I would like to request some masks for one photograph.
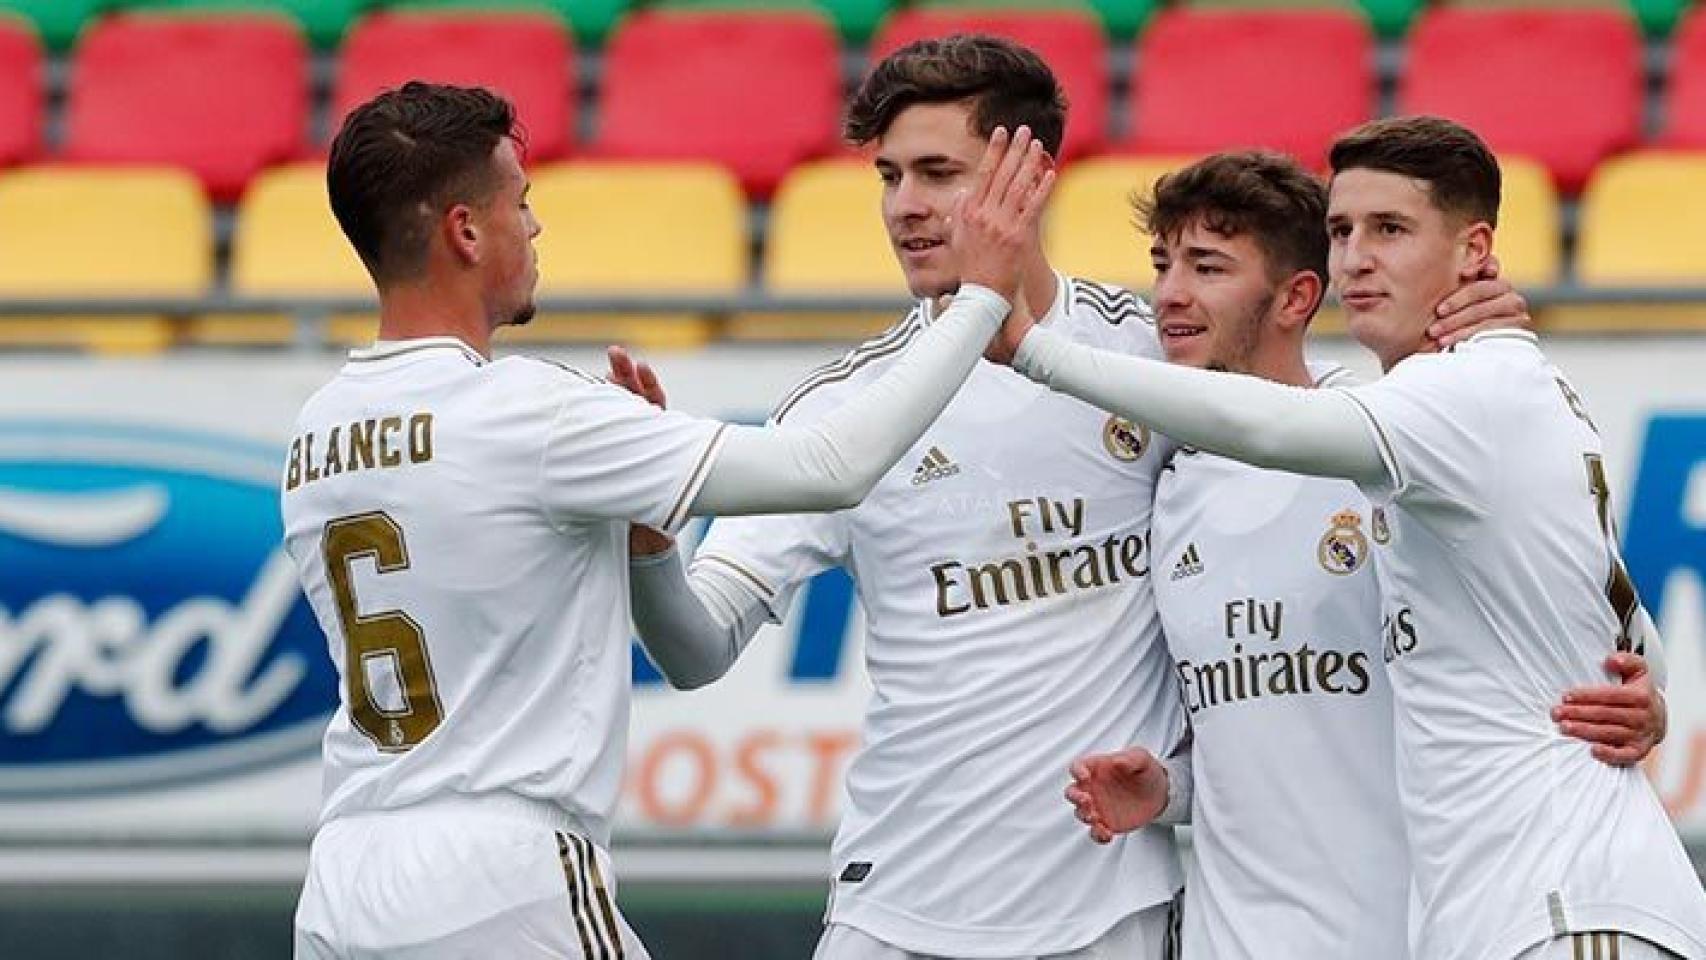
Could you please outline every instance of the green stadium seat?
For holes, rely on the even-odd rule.
[[[1386,39],[1401,37],[1407,30],[1416,13],[1426,4],[1427,0],[1360,0],[1360,4],[1369,18],[1372,25],[1379,36]]]
[[[763,10],[796,9],[816,10],[828,16],[844,40],[855,45],[866,42],[893,4],[893,0],[662,0],[654,5],[661,8],[709,10]]]
[[[995,10],[1048,9],[1070,9],[1087,10],[1098,18],[1111,38],[1118,40],[1128,40],[1134,36],[1146,25],[1153,14],[1164,5],[1165,0],[925,0],[917,6],[956,8],[986,8]]]
[[[0,0],[0,15],[16,14],[33,23],[44,44],[55,51],[64,51],[70,48],[84,24],[110,5],[108,0]]]
[[[333,48],[341,40],[346,28],[373,0],[118,0],[113,5],[126,9],[177,10],[192,11],[269,10],[281,12],[295,19],[314,46],[323,49]]]
[[[393,9],[542,10],[552,13],[568,22],[578,46],[584,48],[601,46],[609,32],[632,4],[630,0],[376,0],[376,5]]]

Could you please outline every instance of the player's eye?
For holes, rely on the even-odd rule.
[[[1209,276],[1222,274],[1226,272],[1224,267],[1217,264],[1209,263],[1199,263],[1196,267],[1196,272],[1200,275]]]
[[[1343,240],[1348,238],[1350,234],[1350,227],[1346,224],[1333,224],[1329,226],[1329,235],[1331,239],[1338,240]]]
[[[879,179],[884,185],[891,186],[898,184],[900,177],[898,172],[890,170],[879,171]]]
[[[1396,222],[1388,221],[1381,224],[1379,229],[1383,236],[1395,236],[1400,235],[1406,232],[1402,224]]]

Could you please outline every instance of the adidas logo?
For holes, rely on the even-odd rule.
[[[1198,575],[1204,572],[1204,567],[1195,543],[1190,543],[1175,565],[1170,579],[1175,581],[1185,578]]]
[[[912,485],[919,486],[932,481],[957,475],[960,471],[960,467],[952,462],[939,448],[932,446],[913,474]]]

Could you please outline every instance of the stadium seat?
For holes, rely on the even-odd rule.
[[[1099,19],[1108,36],[1122,42],[1128,41],[1146,25],[1156,10],[1165,4],[1167,0],[923,0],[920,6],[936,9],[959,10],[1079,10],[1091,12]]]
[[[1355,14],[1333,10],[1194,10],[1186,8],[1163,11],[1138,42],[1138,73],[1133,82],[1130,146],[1144,153],[1194,154],[1235,147],[1261,146],[1291,153],[1310,166],[1323,166],[1327,147],[1336,135],[1374,115],[1373,39],[1366,23]]]
[[[12,165],[34,158],[41,148],[44,100],[42,77],[44,67],[42,50],[34,34],[26,24],[10,22],[0,17],[0,166]]]
[[[46,46],[56,52],[63,52],[72,46],[84,25],[110,4],[108,0],[0,0],[0,16],[15,14],[32,23]]]
[[[878,25],[889,11],[895,0],[662,0],[655,5],[660,8],[690,10],[747,10],[751,11],[796,10],[816,11],[830,18],[845,42],[851,45],[861,45],[867,42]]]
[[[372,0],[117,0],[112,5],[125,9],[177,10],[194,13],[242,11],[270,11],[283,13],[295,19],[316,48],[327,49],[334,47],[341,39],[347,27]]]
[[[173,164],[196,172],[217,201],[235,200],[248,180],[264,167],[295,157],[303,141],[308,117],[307,49],[297,28],[277,16],[228,15],[199,18],[128,13],[95,22],[76,50],[66,114],[65,158],[82,162]]]
[[[1677,20],[1690,5],[1690,0],[1446,0],[1450,5],[1466,7],[1547,8],[1559,9],[1576,8],[1596,8],[1626,12],[1634,17],[1646,33],[1653,36],[1663,36],[1669,33]]]
[[[834,31],[822,17],[799,12],[752,13],[647,11],[630,16],[617,29],[605,52],[598,156],[616,159],[689,159],[717,161],[733,169],[748,192],[767,197],[791,166],[832,150],[841,103],[839,49]]]
[[[1496,152],[1530,156],[1546,165],[1564,193],[1578,192],[1599,160],[1636,143],[1640,134],[1643,84],[1640,40],[1633,20],[1626,11],[1588,8],[1484,8],[1435,7],[1423,13],[1410,33],[1407,66],[1399,85],[1399,112],[1435,114],[1455,119],[1476,130]]]
[[[1544,166],[1525,158],[1499,157],[1502,179],[1502,195],[1495,251],[1501,263],[1502,276],[1520,288],[1552,285],[1561,281],[1562,256],[1561,243],[1562,234],[1560,204],[1551,179]]]
[[[873,62],[918,39],[962,33],[983,33],[1009,37],[1034,50],[1054,69],[1072,107],[1063,154],[1067,159],[1099,151],[1106,144],[1110,86],[1107,43],[1099,22],[1088,11],[1072,10],[934,8],[909,8],[897,12],[886,21],[873,40],[870,53]]]
[[[449,10],[462,11],[494,11],[515,10],[548,12],[571,26],[576,43],[584,49],[602,46],[608,34],[630,5],[630,0],[376,0],[380,4],[393,9]]]
[[[330,212],[322,163],[299,163],[268,170],[253,181],[238,204],[232,240],[229,280],[231,292],[238,297],[372,296],[372,286],[367,274]],[[282,315],[209,315],[196,318],[185,330],[188,341],[201,344],[284,344],[295,337],[295,319]],[[337,315],[327,318],[327,335],[333,342],[360,343],[370,339],[375,322],[371,315]]]
[[[1314,9],[1333,9],[1358,13],[1366,18],[1377,34],[1383,38],[1393,39],[1401,37],[1415,14],[1428,0],[1188,0],[1188,5],[1197,8],[1256,8],[1301,10]]]
[[[527,137],[529,160],[548,160],[565,156],[572,147],[575,121],[576,85],[573,42],[560,20],[538,12],[463,13],[458,12],[373,13],[353,26],[340,54],[333,100],[333,128],[351,110],[383,90],[416,79],[490,87],[512,100]]]
[[[608,294],[731,295],[745,289],[750,269],[745,201],[735,177],[715,164],[691,162],[588,162],[548,165],[533,171],[531,204],[544,229],[537,241],[540,297]],[[702,343],[710,331],[705,317],[678,315],[585,315],[541,316],[529,329],[512,331],[510,338],[621,340],[659,346],[688,346]]]
[[[1070,275],[1119,285],[1142,291],[1153,287],[1154,277],[1149,250],[1150,238],[1138,229],[1132,201],[1137,196],[1151,193],[1161,175],[1189,164],[1190,159],[1175,157],[1105,157],[1083,160],[1067,168],[1057,182],[1044,225],[1044,246],[1054,267]]]
[[[183,171],[167,168],[104,169],[56,166],[28,168],[0,175],[0,223],[28,226],[0,231],[0,298],[92,297],[197,297],[206,293],[213,279],[212,214],[197,180]],[[56,317],[0,319],[0,341],[12,345],[78,346],[114,352],[158,349],[169,343],[170,326],[164,317]]]
[[[826,160],[801,165],[789,174],[772,202],[764,251],[763,284],[770,293],[820,295],[905,293],[905,281],[885,231],[881,214],[882,183],[869,163],[858,160]]]
[[[1664,36],[1669,34],[1690,7],[1692,0],[1629,0],[1630,6],[1645,32],[1651,36]]]
[[[1706,276],[1706,241],[1700,224],[1706,223],[1706,154],[1641,152],[1609,160],[1597,170],[1582,198],[1575,271],[1581,284],[1604,287],[1652,285],[1700,285]]]
[[[1706,147],[1706,7],[1700,7],[1685,18],[1671,39],[1671,73],[1665,95],[1665,130],[1662,141],[1666,146],[1699,148]]]

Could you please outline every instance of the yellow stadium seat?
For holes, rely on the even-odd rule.
[[[1519,287],[1553,285],[1561,279],[1561,221],[1559,200],[1549,173],[1543,165],[1524,158],[1501,156],[1502,197],[1495,251],[1500,261],[1503,276]]]
[[[1706,165],[1706,154],[1647,152],[1615,158],[1598,167],[1583,196],[1580,213],[1577,274],[1584,286],[1706,285]]]
[[[324,164],[303,163],[267,170],[249,186],[238,205],[230,268],[230,286],[234,295],[253,297],[372,296],[373,288],[367,273],[333,217],[327,197]],[[187,331],[191,342],[221,344],[273,344],[290,342],[295,334],[295,319],[284,315],[230,315],[199,317]],[[327,338],[340,343],[363,343],[372,340],[377,318],[365,313],[336,315],[327,319]]]
[[[551,164],[532,171],[531,204],[544,229],[538,240],[541,297],[609,294],[732,295],[746,289],[750,256],[744,195],[732,174],[715,164],[688,162],[590,162]],[[710,318],[697,314],[659,315],[544,315],[525,327],[505,328],[501,336],[510,341],[567,340],[616,340],[651,347],[692,347],[710,338]]]
[[[0,176],[0,238],[0,297],[193,297],[205,294],[214,276],[211,208],[194,176],[174,169],[154,168],[36,167]],[[13,346],[75,347],[114,352],[151,351],[169,345],[172,327],[165,317],[75,316],[0,318],[0,343]]]
[[[836,159],[804,163],[793,169],[782,183],[772,203],[763,266],[763,284],[772,294],[841,296],[864,295],[906,297],[905,279],[889,242],[881,213],[882,183],[870,163],[864,160]],[[750,315],[738,317],[728,326],[727,335],[742,339],[863,339],[895,323],[894,312],[864,314],[818,314]]]
[[[1057,181],[1044,226],[1044,247],[1053,265],[1064,273],[1145,291],[1153,286],[1154,276],[1149,252],[1150,238],[1139,230],[1131,200],[1139,193],[1148,194],[1161,175],[1189,164],[1190,159],[1165,157],[1105,157],[1081,161],[1067,167]]]
[[[1706,153],[1647,151],[1613,158],[1597,168],[1584,193],[1579,211],[1576,274],[1579,284],[1596,287],[1706,286],[1706,179]],[[1645,305],[1572,305],[1547,308],[1542,319],[1548,329],[1706,329],[1706,309],[1696,303]]]

